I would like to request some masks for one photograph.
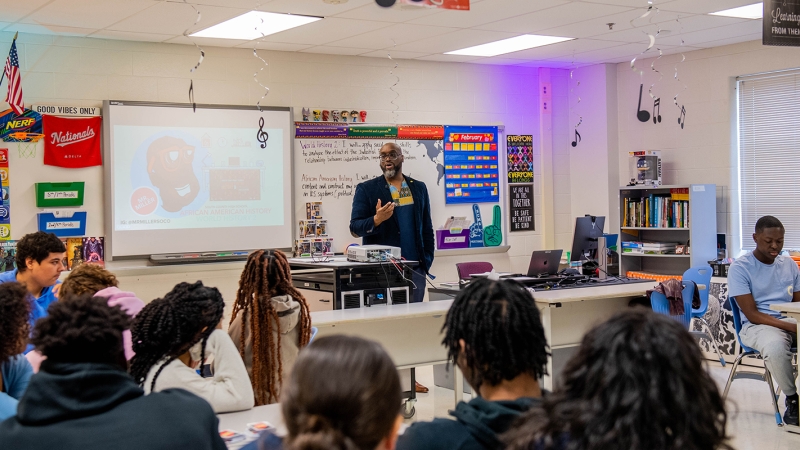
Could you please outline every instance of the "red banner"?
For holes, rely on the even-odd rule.
[[[454,10],[470,10],[470,0],[438,0],[434,1],[430,0],[400,0],[399,4],[404,4],[411,5]]]
[[[444,138],[444,127],[435,125],[398,125],[397,139],[440,140]]]
[[[44,158],[44,164],[49,165],[68,168],[78,168],[102,165],[100,132],[101,124],[101,117],[75,118],[66,118],[49,115],[43,115],[43,129],[45,137]]]

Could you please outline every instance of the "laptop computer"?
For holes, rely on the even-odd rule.
[[[539,277],[555,275],[558,271],[558,269],[563,250],[543,250],[539,251],[534,251],[532,254],[527,274],[528,277]]]

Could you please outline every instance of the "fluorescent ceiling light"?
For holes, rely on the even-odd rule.
[[[451,55],[460,55],[489,57],[523,50],[575,39],[572,38],[535,35],[528,34],[515,37],[449,52],[444,53]]]
[[[248,40],[252,40],[317,21],[323,18],[318,17],[255,11],[254,10],[192,34],[190,36],[197,37]]]
[[[724,16],[747,19],[761,19],[763,14],[763,3],[758,3],[744,6],[721,11],[710,13],[712,15]]]

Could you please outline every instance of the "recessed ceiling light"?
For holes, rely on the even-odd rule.
[[[763,15],[763,2],[754,4],[743,6],[726,10],[710,13],[712,15],[749,19],[761,19]]]
[[[575,39],[573,38],[534,35],[529,35],[528,34],[502,40],[444,53],[451,55],[481,56],[486,57],[494,56],[523,50]]]
[[[189,36],[196,37],[249,40],[253,40],[264,36],[273,34],[320,20],[322,17],[286,14],[256,11],[251,11],[192,34]]]

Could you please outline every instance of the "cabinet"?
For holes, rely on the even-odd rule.
[[[692,185],[638,186],[621,187],[619,196],[620,234],[620,274],[625,275],[629,271],[639,271],[662,275],[682,275],[688,268],[708,264],[708,260],[715,260],[717,255],[716,194],[716,184],[693,184]],[[688,246],[689,254],[678,254],[668,250],[666,254],[625,253],[626,242],[663,243],[675,243]]]

